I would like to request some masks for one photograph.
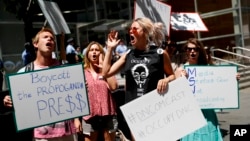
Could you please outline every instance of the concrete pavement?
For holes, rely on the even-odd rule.
[[[230,141],[230,125],[234,125],[237,124],[242,125],[250,124],[250,88],[244,88],[246,89],[241,89],[239,92],[239,105],[240,103],[239,109],[226,109],[221,112],[217,112],[218,120],[219,120],[220,128],[222,132],[224,141]]]

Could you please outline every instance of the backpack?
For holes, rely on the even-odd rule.
[[[32,62],[28,63],[25,67],[25,72],[32,71],[34,70],[34,62]]]

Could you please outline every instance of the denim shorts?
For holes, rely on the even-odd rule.
[[[90,134],[90,132],[98,131],[102,131],[104,129],[108,130],[110,134],[111,133],[117,131],[118,127],[118,125],[117,116],[113,116],[113,115],[111,116],[95,116],[87,120],[82,120],[83,134],[91,135]]]

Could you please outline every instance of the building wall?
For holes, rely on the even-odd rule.
[[[225,49],[235,46],[242,46],[250,49],[249,19],[250,7],[250,2],[247,0],[188,0],[185,1],[181,0],[167,0],[167,4],[171,5],[172,9],[172,12],[199,12],[205,24],[209,30],[208,32],[201,32],[175,31],[171,30],[170,32],[171,40],[178,42],[184,41],[190,37],[198,37],[205,45]],[[123,19],[128,21],[131,20],[133,13],[133,0],[96,0],[96,6],[93,0],[87,0],[83,1],[77,0],[73,3],[74,2],[66,0],[57,2],[62,11],[67,10],[75,4],[75,10],[70,13],[63,13],[65,19],[69,24],[72,34],[65,37],[72,36],[78,38],[78,43],[83,49],[87,42],[94,40],[104,43],[106,35],[109,29],[106,31],[98,32],[94,31],[90,28],[84,27],[80,29],[80,33],[76,33],[78,23],[90,23],[105,19]],[[6,66],[8,74],[14,72],[20,68],[21,54],[24,48],[23,45],[25,41],[24,38],[23,22],[16,19],[15,16],[5,12],[3,8],[2,0],[0,0],[0,50],[1,57],[7,64]],[[34,24],[34,28],[38,29],[42,27],[42,24],[45,20],[44,16],[37,17],[33,19],[36,22],[40,22],[41,24]],[[120,32],[122,33],[124,38],[127,38],[127,31],[125,30]],[[216,53],[217,57],[224,57],[224,53]],[[220,12],[227,9],[231,9],[231,11],[226,13]],[[242,8],[238,9],[239,4]],[[97,11],[95,13],[95,6]],[[243,26],[241,27],[241,21]],[[38,11],[39,7],[37,7]]]

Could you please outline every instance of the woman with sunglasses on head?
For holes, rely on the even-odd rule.
[[[107,46],[107,50],[104,61],[103,66],[103,73],[104,77],[108,77],[117,74],[124,66],[125,78],[125,104],[135,99],[144,95],[152,90],[157,89],[159,94],[163,94],[167,89],[168,83],[174,80],[175,78],[171,65],[169,57],[166,51],[159,47],[163,40],[163,34],[158,26],[155,26],[151,20],[147,18],[136,18],[132,23],[130,27],[129,33],[130,37],[130,42],[133,48],[125,53],[111,66],[111,60],[112,52],[115,48],[119,42],[118,36],[118,32],[111,32],[108,37]],[[132,140],[134,140],[132,135]]]
[[[117,81],[115,76],[107,78],[103,78],[101,74],[102,70],[102,62],[104,58],[105,53],[102,45],[95,41],[91,41],[88,45],[86,49],[86,54],[84,60],[84,72],[87,84],[88,96],[90,108],[90,115],[84,116],[82,118],[82,126],[80,123],[79,119],[75,118],[75,124],[76,128],[84,134],[84,139],[81,141],[97,141],[99,136],[104,141],[115,141],[115,137],[118,124],[116,113],[116,104],[111,92],[115,90],[118,86]]]
[[[190,134],[189,134],[181,139],[181,141],[223,141],[222,135],[221,134],[217,117],[216,112],[215,113],[214,109],[202,109],[202,112],[207,121],[207,123],[206,125]],[[210,65],[207,59],[207,55],[203,45],[202,42],[199,41],[195,38],[189,38],[183,47],[186,52],[187,58],[187,62],[183,65]],[[187,78],[187,74],[185,70],[182,65],[182,67],[178,68],[176,72],[175,71],[176,77],[177,78],[182,76],[186,76]]]

